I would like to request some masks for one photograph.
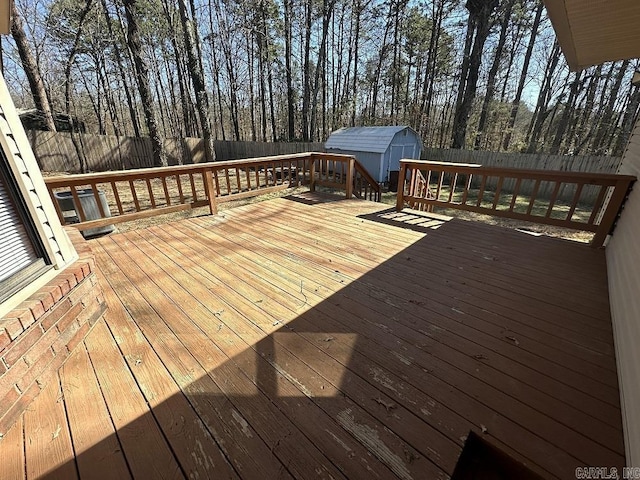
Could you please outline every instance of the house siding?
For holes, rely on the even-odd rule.
[[[56,269],[62,269],[77,258],[76,253],[68,238],[59,222],[57,215],[31,149],[29,143],[10,96],[4,80],[0,76],[0,143],[6,154],[9,166],[17,180],[21,192],[50,261]]]
[[[640,466],[640,296],[638,292],[640,281],[640,184],[636,184],[626,203],[616,228],[606,248],[607,265],[610,301],[615,340],[625,436],[627,464],[636,467]],[[627,147],[619,172],[640,177],[640,122],[638,122]]]

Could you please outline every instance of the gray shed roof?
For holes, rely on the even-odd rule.
[[[407,126],[377,126],[375,127],[352,127],[342,128],[331,133],[325,144],[325,149],[337,149],[353,151],[384,153],[396,134],[406,129],[410,130],[415,134],[411,128]]]

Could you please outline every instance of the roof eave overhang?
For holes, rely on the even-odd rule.
[[[557,39],[571,70],[576,71],[605,62],[636,58],[640,58],[640,1],[636,0],[544,0],[549,17],[556,33]]]

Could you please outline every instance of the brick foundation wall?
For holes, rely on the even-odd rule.
[[[78,233],[69,232],[80,256],[79,260],[57,275],[54,279],[0,320],[0,438],[15,422],[64,363],[76,346],[82,342],[93,326],[104,314],[106,307],[102,291],[96,275],[95,261],[88,244]]]

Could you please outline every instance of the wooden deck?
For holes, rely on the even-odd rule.
[[[110,309],[105,322],[100,322],[48,387],[0,443],[0,478],[129,478],[402,478],[447,478],[452,474],[468,433],[473,431],[545,478],[573,478],[576,466],[623,466],[624,457],[619,400],[603,252],[582,245],[469,222],[432,220],[405,212],[398,214],[380,204],[356,200],[329,201],[326,197],[310,194],[245,206],[223,213],[106,237],[91,243],[97,254]]]

